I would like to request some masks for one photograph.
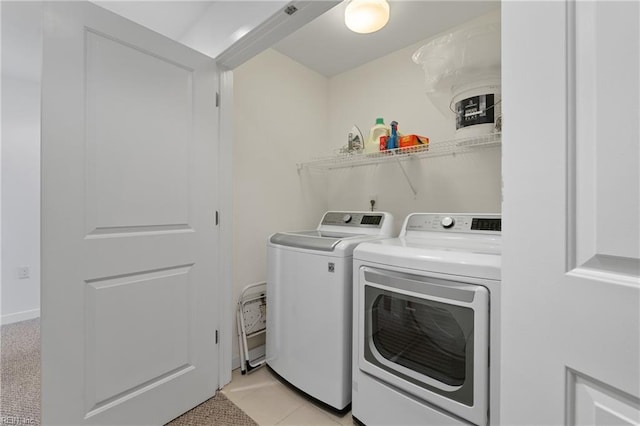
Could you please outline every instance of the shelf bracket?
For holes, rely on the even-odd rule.
[[[402,163],[399,158],[396,158],[398,165],[400,168],[409,186],[415,197],[417,196],[417,192],[403,166]]]

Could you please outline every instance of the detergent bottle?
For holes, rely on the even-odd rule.
[[[388,140],[387,145],[387,149],[395,149],[399,147],[398,142],[398,132],[397,130],[398,124],[396,121],[392,121],[391,124],[391,135]]]
[[[377,118],[375,125],[371,129],[369,133],[369,137],[365,146],[365,153],[372,153],[379,152],[380,148],[380,136],[390,136],[390,130],[388,126],[384,124],[383,118]]]

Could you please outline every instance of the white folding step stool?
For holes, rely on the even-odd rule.
[[[240,364],[241,372],[243,375],[265,364],[266,360],[264,355],[252,360],[249,357],[248,340],[266,333],[266,282],[258,282],[244,287],[241,292],[238,300],[237,321],[237,325],[239,342]]]

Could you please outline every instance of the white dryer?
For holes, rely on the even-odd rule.
[[[379,212],[339,212],[333,211],[324,215],[317,229],[308,231],[274,233],[268,240],[267,315],[266,357],[268,366],[282,378],[305,393],[337,410],[344,410],[351,401],[352,293],[352,255],[355,247],[362,242],[392,237],[393,219],[389,213]]]
[[[415,213],[406,217],[399,238],[360,244],[354,252],[353,383],[352,415],[366,425],[488,425],[490,411],[497,415],[499,373],[499,310],[501,258],[501,219],[499,215],[475,214],[441,214]],[[498,420],[492,416],[492,425]]]

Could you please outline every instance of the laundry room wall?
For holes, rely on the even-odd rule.
[[[253,58],[234,70],[233,210],[234,226],[233,268],[234,300],[238,298],[241,289],[248,284],[266,280],[266,245],[268,236],[274,232],[315,228],[327,206],[326,177],[322,174],[315,174],[306,169],[299,172],[296,163],[324,152],[328,133],[328,82],[327,78],[303,66],[274,50],[270,49]],[[234,338],[233,358],[238,357],[237,342]]]
[[[501,148],[481,148],[469,154],[412,160],[403,163],[407,178],[397,162],[338,169],[328,171],[328,209],[342,210],[369,209],[371,197],[375,197],[377,210],[393,212],[398,232],[405,216],[412,212],[501,212]],[[429,137],[434,142],[455,139],[455,117],[453,113],[446,116],[433,105],[425,93],[425,75],[421,67],[412,61],[412,54],[433,37],[404,48],[354,69],[331,78],[329,82],[329,153],[346,144],[348,132],[354,124],[361,128],[365,141],[377,117],[383,117],[387,125],[393,120],[398,122],[399,131],[405,134],[417,134]],[[490,13],[453,28],[450,31],[490,22],[500,22],[500,8]]]

